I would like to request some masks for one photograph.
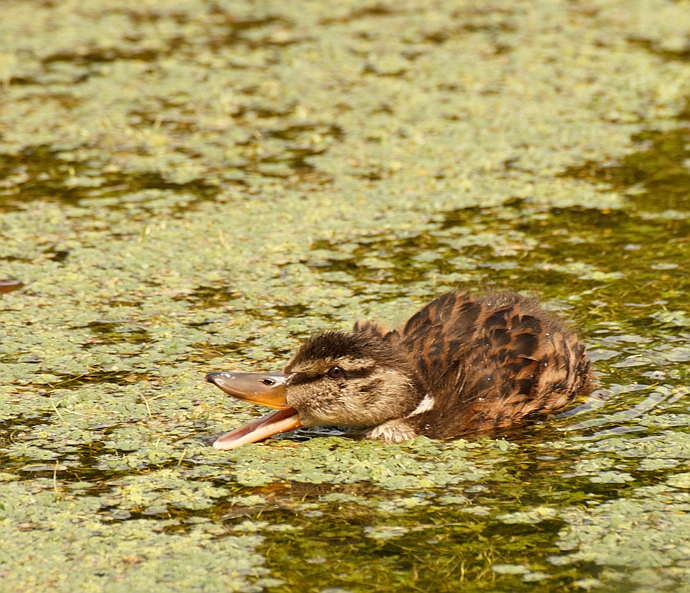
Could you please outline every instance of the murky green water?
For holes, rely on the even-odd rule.
[[[4,589],[15,591],[257,591],[335,593],[374,591],[690,591],[690,328],[688,254],[690,249],[689,4],[651,0],[447,2],[240,2],[84,0],[63,2],[5,1],[0,31],[0,280],[20,280],[25,286],[0,285],[0,574]],[[458,285],[537,291],[548,306],[573,319],[590,348],[599,378],[598,390],[562,416],[494,438],[442,443],[422,439],[396,446],[354,441],[335,430],[306,431],[221,454],[207,445],[218,435],[261,413],[201,382],[206,371],[228,368],[280,369],[303,338],[318,329],[348,327],[356,317],[371,316],[395,325],[433,296]]]

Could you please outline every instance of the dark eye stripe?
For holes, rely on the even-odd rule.
[[[315,382],[323,379],[326,375],[325,373],[316,375],[311,373],[301,372],[295,372],[289,382],[289,385],[293,386],[298,385],[303,385]],[[347,379],[356,379],[368,377],[374,373],[375,370],[372,366],[367,368],[348,370],[343,369],[345,373],[344,378]]]

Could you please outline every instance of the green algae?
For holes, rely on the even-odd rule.
[[[434,3],[209,2],[179,0],[163,3],[118,2],[4,3],[0,34],[0,277],[18,279],[25,287],[0,295],[1,577],[12,590],[288,591],[683,590],[687,587],[688,389],[688,127],[687,3],[680,2],[458,2]],[[573,318],[593,353],[600,386],[571,413],[491,439],[438,443],[420,439],[397,447],[358,441],[337,431],[304,431],[223,454],[207,446],[215,436],[257,415],[201,381],[205,372],[225,368],[281,368],[302,339],[319,328],[347,328],[356,317],[373,316],[395,326],[427,299],[456,285],[537,291],[549,307]]]
[[[165,521],[152,530],[144,519],[121,522],[105,520],[96,513],[102,504],[96,497],[75,497],[46,489],[41,491],[40,484],[28,485],[11,483],[4,484],[0,496],[3,519],[0,523],[3,541],[13,541],[11,546],[2,546],[3,584],[13,590],[25,590],[29,587],[46,586],[66,590],[120,591],[153,588],[164,591],[184,591],[197,587],[201,578],[212,588],[239,591],[250,586],[250,578],[266,574],[261,557],[255,550],[262,540],[254,535],[218,537],[220,531],[210,524],[203,522],[184,534],[165,534]]]
[[[244,448],[222,457],[232,462],[233,481],[244,486],[261,486],[278,479],[296,482],[339,484],[366,482],[377,486],[396,490],[445,487],[451,484],[476,481],[491,475],[487,468],[504,460],[501,449],[496,448],[497,455],[492,455],[493,448],[489,447],[484,450],[483,468],[478,467],[472,459],[463,454],[464,442],[458,442],[444,449],[428,442],[423,437],[403,446],[396,446],[394,450],[380,443],[372,442],[360,442],[331,437],[314,439],[308,447],[289,445],[278,448],[267,448],[262,445]],[[192,458],[198,462],[210,455],[203,448]]]

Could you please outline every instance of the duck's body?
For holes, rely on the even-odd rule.
[[[422,435],[438,440],[500,430],[526,418],[552,413],[567,405],[589,382],[589,360],[583,343],[559,320],[541,308],[535,300],[508,291],[477,297],[465,292],[451,292],[438,297],[411,317],[402,329],[389,331],[375,322],[356,322],[352,332],[326,332],[312,337],[303,345],[281,374],[237,373],[210,373],[206,379],[237,398],[282,410],[221,437],[213,446],[226,450],[301,426],[335,425],[358,428],[369,438],[399,442]]]

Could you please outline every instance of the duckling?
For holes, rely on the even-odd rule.
[[[435,439],[447,439],[498,431],[520,421],[557,412],[590,384],[590,363],[585,346],[562,321],[540,307],[536,299],[511,292],[493,292],[479,297],[460,290],[440,295],[413,315],[402,328],[390,331],[375,321],[356,321],[352,332],[326,331],[307,340],[281,373],[211,372],[205,379],[235,398],[279,410],[217,438],[215,449],[231,449],[300,427],[335,426],[354,428],[368,438],[395,444],[422,435]]]

